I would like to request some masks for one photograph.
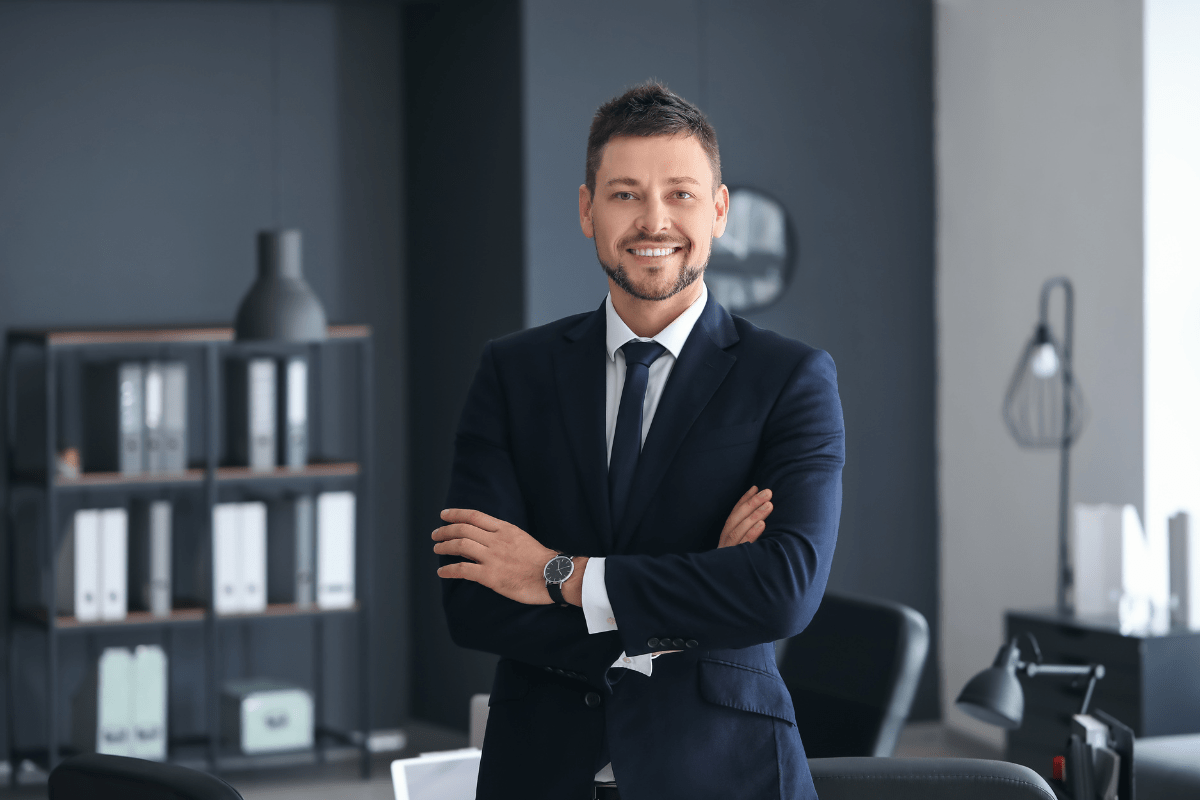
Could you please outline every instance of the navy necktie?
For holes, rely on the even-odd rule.
[[[655,342],[640,342],[630,341],[620,348],[625,358],[626,370],[609,462],[609,482],[611,515],[614,529],[618,528],[623,517],[640,453],[642,437],[643,406],[648,382],[649,365],[665,352],[666,348]]]

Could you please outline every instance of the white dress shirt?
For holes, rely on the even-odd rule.
[[[665,385],[684,345],[707,302],[708,288],[702,284],[701,295],[670,324],[651,339],[637,337],[614,309],[610,294],[605,303],[607,328],[606,337],[606,377],[605,414],[607,454],[610,458],[626,370],[624,353],[619,349],[630,341],[655,341],[667,350],[650,365],[642,417],[641,443],[644,444]],[[618,629],[605,584],[605,559],[601,557],[589,558],[583,577],[582,590],[582,606],[589,633],[593,634]],[[632,669],[649,677],[652,673],[652,654],[629,657],[623,652],[611,666]]]

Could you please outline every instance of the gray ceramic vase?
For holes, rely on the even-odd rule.
[[[301,232],[294,230],[261,231],[258,235],[258,277],[238,307],[235,325],[236,339],[241,340],[267,340],[304,342],[325,340],[327,333],[327,324],[324,309],[311,288],[303,278],[301,266]]]

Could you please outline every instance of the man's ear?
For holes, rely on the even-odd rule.
[[[584,235],[589,239],[594,237],[594,228],[591,217],[592,207],[592,196],[585,183],[584,184],[579,187],[579,215],[581,228]]]
[[[715,201],[715,209],[716,215],[713,228],[713,237],[718,238],[722,236],[726,227],[728,219],[729,203],[729,193],[726,185],[722,184],[717,189]]]

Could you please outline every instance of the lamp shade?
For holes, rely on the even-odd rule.
[[[956,700],[956,705],[965,713],[984,722],[1007,729],[1018,729],[1023,721],[1024,699],[1023,690],[1015,674],[1019,658],[1019,651],[1015,640],[1010,644],[1002,646],[996,658],[993,666],[979,673],[968,682]]]
[[[261,231],[258,235],[258,276],[239,306],[235,323],[236,339],[241,340],[269,340],[304,342],[325,340],[327,333],[325,312],[320,302],[303,277],[301,266],[301,234],[299,230]]]

